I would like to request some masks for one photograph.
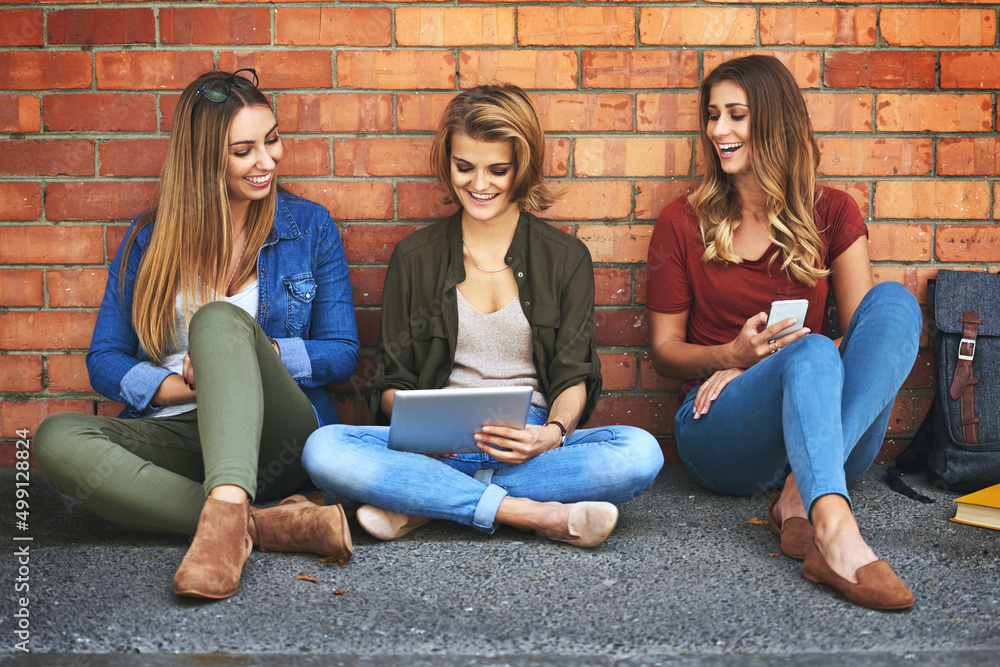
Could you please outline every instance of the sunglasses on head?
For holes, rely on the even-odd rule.
[[[234,86],[238,88],[258,87],[258,78],[255,70],[251,68],[245,68],[236,71],[229,77],[225,79],[214,79],[206,83],[197,90],[197,94],[201,95],[213,103],[221,103],[226,101],[230,95],[230,86]],[[237,76],[242,72],[248,72],[253,79],[243,76]]]

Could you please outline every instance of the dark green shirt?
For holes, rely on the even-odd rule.
[[[386,423],[380,412],[381,393],[387,389],[434,389],[443,387],[451,373],[458,333],[457,285],[465,280],[461,227],[461,210],[449,218],[418,231],[399,242],[392,253],[384,283],[382,316],[377,349],[375,374],[369,385],[372,421]],[[531,327],[534,364],[542,391],[550,405],[566,389],[586,380],[587,400],[579,422],[582,426],[594,411],[603,384],[594,336],[594,276],[591,255],[583,242],[522,211],[505,261],[512,269],[518,288],[518,300]]]

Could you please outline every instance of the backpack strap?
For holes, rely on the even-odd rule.
[[[974,398],[975,386],[980,381],[974,376],[973,361],[975,353],[978,328],[982,323],[975,311],[964,311],[963,316],[959,320],[963,325],[963,335],[958,350],[958,358],[954,377],[949,392],[952,399],[957,400],[961,398],[961,419],[957,425],[963,429],[963,436],[966,443],[975,444],[979,442],[978,438],[977,425],[980,421],[975,412],[975,402]]]

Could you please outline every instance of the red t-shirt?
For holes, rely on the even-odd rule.
[[[678,313],[688,310],[687,341],[698,345],[715,345],[727,343],[734,339],[750,317],[760,312],[768,312],[772,301],[788,299],[809,299],[809,306],[804,325],[814,332],[828,334],[826,312],[829,290],[829,278],[820,279],[812,289],[789,278],[781,269],[780,249],[773,245],[760,259],[736,264],[722,264],[701,261],[704,250],[697,220],[688,206],[686,196],[669,204],[659,215],[649,246],[647,267],[648,273],[647,309],[665,313]],[[867,228],[857,204],[844,192],[819,186],[814,207],[814,217],[825,252],[825,268],[860,237],[867,235]],[[769,261],[773,255],[778,255],[770,266]]]

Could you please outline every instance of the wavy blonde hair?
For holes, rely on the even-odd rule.
[[[451,181],[451,137],[457,133],[465,134],[475,140],[489,142],[510,141],[514,156],[514,179],[510,197],[523,208],[545,210],[551,205],[557,194],[544,179],[545,135],[536,112],[525,91],[514,84],[503,84],[477,86],[461,93],[451,100],[447,106],[432,145],[430,161],[436,177],[448,194],[446,203],[460,203]]]
[[[203,304],[216,299],[226,290],[233,245],[233,223],[226,182],[229,129],[232,119],[241,109],[251,106],[271,107],[267,99],[254,85],[229,85],[229,98],[217,104],[197,93],[208,81],[229,79],[233,74],[226,72],[209,72],[200,76],[185,89],[175,110],[167,157],[161,174],[157,207],[141,216],[126,239],[120,269],[122,277],[139,231],[155,221],[150,241],[138,267],[131,307],[131,320],[142,348],[155,363],[162,362],[168,341],[176,339],[175,300],[178,293],[183,295],[183,311],[187,314],[191,297]],[[237,284],[245,280],[256,270],[256,257],[272,229],[277,195],[276,185],[272,187],[267,197],[250,202],[247,220],[246,261],[239,276],[232,280]],[[120,297],[124,303],[124,280],[120,284]]]
[[[740,259],[733,251],[734,232],[741,222],[743,203],[732,176],[722,170],[720,159],[707,132],[709,100],[713,86],[725,81],[739,85],[746,94],[749,108],[749,130],[748,144],[752,174],[765,196],[766,232],[769,240],[780,248],[781,269],[798,282],[811,287],[830,272],[824,267],[825,248],[815,224],[816,171],[819,163],[819,150],[804,99],[791,73],[781,62],[772,56],[753,55],[724,62],[704,78],[700,91],[699,104],[701,140],[706,151],[705,174],[700,184],[689,197],[690,206],[698,219],[704,248],[703,261],[739,263]]]

